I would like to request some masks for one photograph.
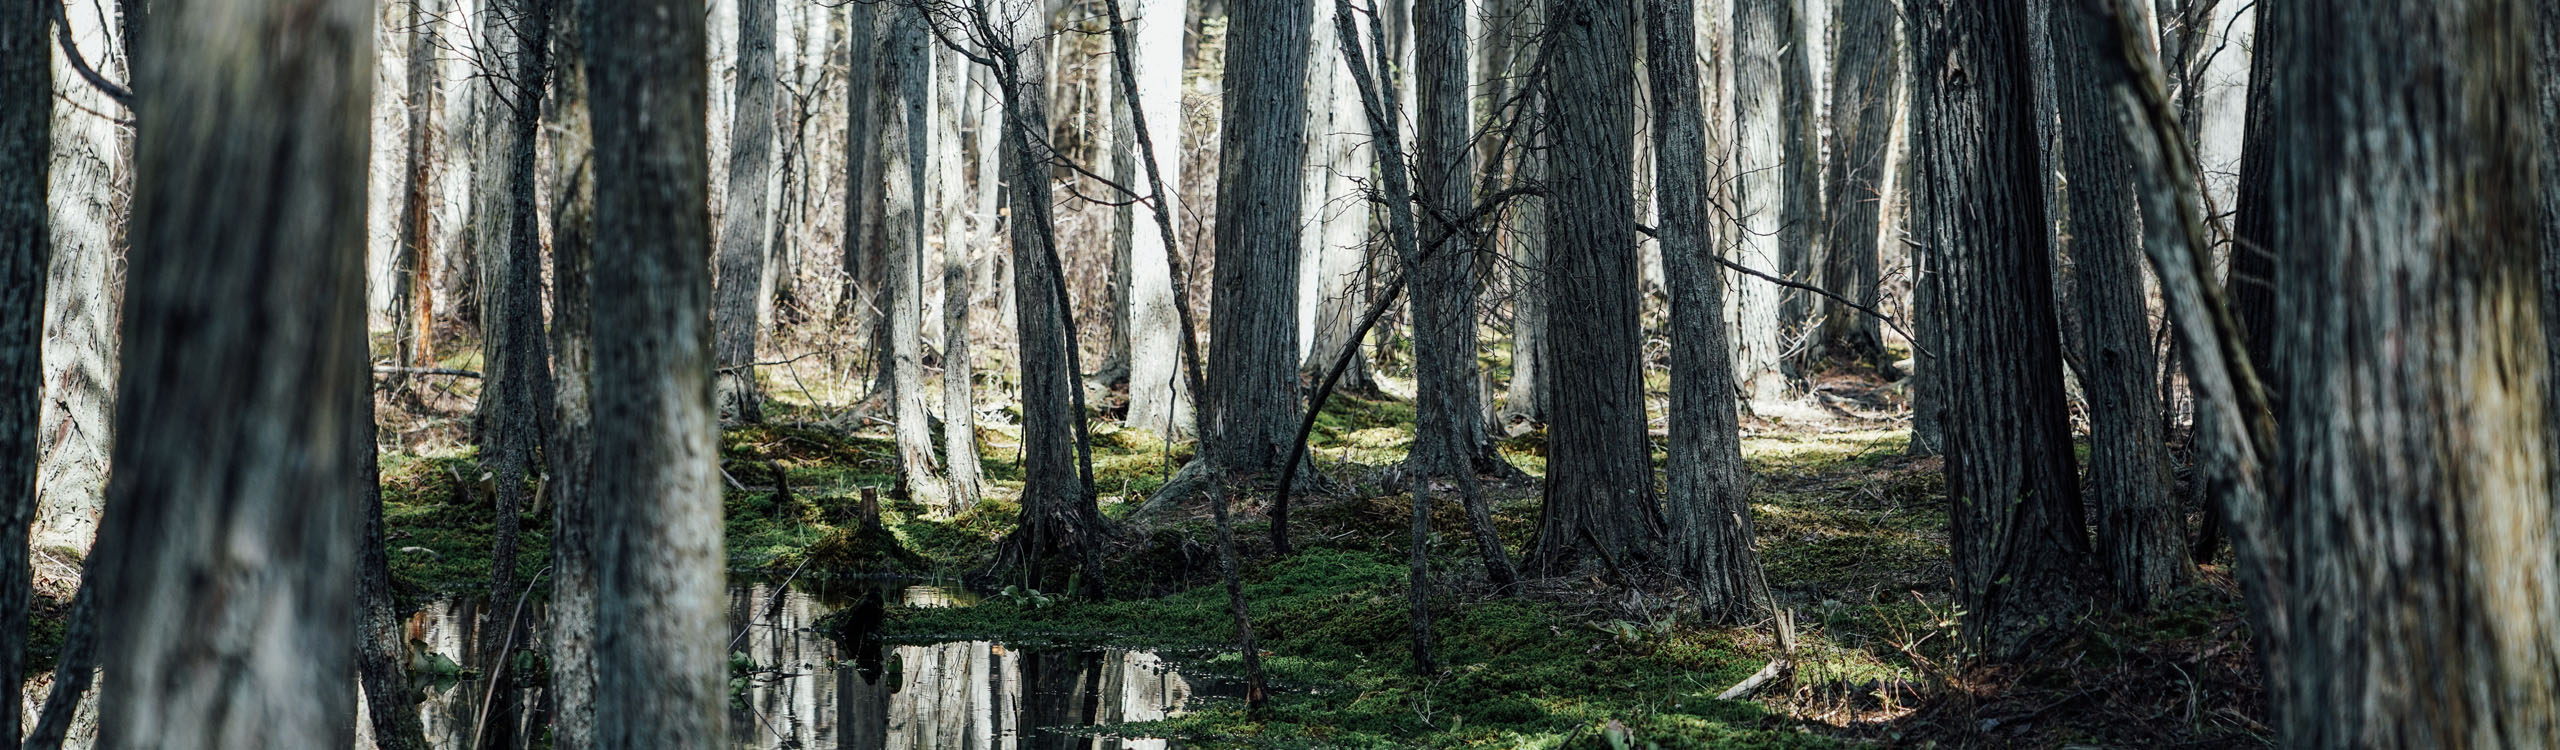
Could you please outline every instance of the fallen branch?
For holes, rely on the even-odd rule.
[[[1901,327],[1896,319],[1872,308],[1858,303],[1821,287],[1789,280],[1735,263],[1719,255],[1710,254],[1710,259],[1730,269],[1783,287],[1812,292],[1874,318],[1901,334],[1919,354],[1935,358],[1935,354],[1920,344],[1917,337]],[[1658,237],[1657,230],[1639,223],[1634,228],[1646,236]]]
[[[476,379],[484,379],[484,374],[478,371],[449,368],[402,367],[376,365],[372,371],[377,374],[398,374],[437,375]]]
[[[1749,695],[1770,681],[1792,669],[1790,658],[1782,656],[1771,661],[1752,675],[1717,695],[1719,700],[1735,700]]]

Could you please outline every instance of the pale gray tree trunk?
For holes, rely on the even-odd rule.
[[[1993,661],[2015,660],[2066,632],[2087,595],[2088,549],[2062,389],[2060,347],[2054,319],[2041,149],[2035,141],[2026,7],[1956,3],[1915,13],[1917,60],[1913,126],[1922,181],[1917,186],[1917,235],[1938,266],[1932,280],[1941,335],[1928,343],[1941,358],[1931,369],[1942,405],[1954,578],[1965,646]]]
[[[21,732],[21,693],[26,660],[26,637],[32,588],[29,542],[36,511],[39,402],[44,391],[40,362],[48,257],[52,242],[46,199],[52,156],[53,81],[47,44],[50,39],[47,6],[23,2],[0,8],[0,633],[11,634],[0,645],[0,701],[0,744],[14,747]]]
[[[2306,748],[2538,746],[2560,740],[2560,605],[2545,407],[2547,367],[2537,292],[2538,185],[2531,165],[2542,144],[2533,90],[2534,4],[2523,0],[2373,1],[2265,7],[2286,29],[2267,90],[2277,310],[2273,356],[2289,364],[2276,375],[2280,463],[2273,481],[2278,537],[2286,547],[2281,682],[2273,682],[2273,724],[2287,745]]]
[[[597,505],[598,616],[596,718],[603,749],[710,747],[726,740],[726,715],[721,504],[717,482],[707,279],[703,251],[708,245],[703,5],[699,0],[635,0],[587,5],[584,25],[595,149],[595,246],[608,254],[596,259],[593,276],[594,497],[613,499]]]
[[[1622,570],[1654,559],[1663,524],[1654,503],[1642,390],[1635,207],[1632,195],[1634,86],[1635,21],[1631,4],[1604,0],[1548,0],[1546,48],[1550,118],[1545,226],[1550,251],[1548,273],[1549,349],[1554,361],[1575,363],[1571,381],[1550,379],[1549,471],[1532,568],[1545,575],[1566,574],[1593,562]]]
[[[1766,589],[1755,548],[1746,470],[1742,462],[1737,409],[1723,311],[1722,269],[1714,262],[1714,218],[1709,205],[1711,170],[1699,86],[1694,8],[1690,0],[1649,0],[1645,6],[1657,193],[1663,211],[1660,238],[1671,301],[1672,373],[1668,430],[1666,518],[1673,566],[1699,596],[1701,609],[1716,621],[1741,622],[1765,610]]]
[[[723,370],[717,384],[723,410],[746,422],[761,422],[760,396],[753,367],[763,327],[759,312],[771,298],[766,268],[771,253],[769,224],[772,220],[775,126],[775,3],[770,0],[737,0],[738,65],[735,81],[734,123],[730,129],[725,207],[721,221],[714,310],[715,360]]]
[[[2088,403],[2092,437],[2086,484],[2097,512],[2096,542],[2113,585],[2116,605],[2132,612],[2147,609],[2167,597],[2170,585],[2185,575],[2184,520],[2170,489],[2172,477],[2155,382],[2156,360],[2146,304],[2141,223],[2121,106],[2102,71],[2100,55],[2115,55],[2116,38],[2106,18],[2066,4],[2051,13],[2063,168],[2067,181],[2068,228],[2066,244],[2076,272],[2066,305],[2076,310],[2082,327],[2080,388]]]
[[[1919,122],[1920,77],[1934,69],[1922,65],[1915,24],[1905,23],[1902,59],[1907,78],[1902,97],[1905,113],[1898,126],[1900,161],[1888,165],[1895,170],[1895,189],[1888,195],[1901,204],[1886,231],[1901,241],[1910,269],[1909,303],[1912,320],[1911,335],[1915,336],[1909,392],[1912,424],[1906,454],[1913,456],[1936,456],[1945,449],[1942,422],[1946,401],[1941,376],[1948,363],[1936,353],[1943,339],[1940,329],[1941,313],[1936,290],[1940,256],[1927,245],[1923,230],[1920,195],[1921,161]]]
[[[1511,373],[1497,411],[1504,420],[1540,421],[1544,420],[1545,333],[1544,244],[1544,197],[1526,196],[1519,200],[1499,233],[1510,266]],[[1519,147],[1514,149],[1510,168],[1517,182],[1533,183],[1541,178],[1540,166],[1543,162],[1545,129],[1535,125],[1545,115],[1540,93],[1526,79],[1535,64],[1538,29],[1543,27],[1543,11],[1538,0],[1494,0],[1493,23],[1499,37],[1494,44],[1502,59],[1494,62],[1497,105],[1515,92],[1532,100],[1519,108],[1527,122],[1520,123]]]
[[[1883,206],[1895,199],[1887,193],[1886,164],[1900,102],[1901,55],[1897,49],[1896,34],[1900,12],[1887,0],[1846,0],[1833,13],[1838,31],[1831,78],[1832,156],[1828,165],[1821,286],[1874,309],[1880,300],[1881,246],[1899,245],[1881,223]],[[1877,320],[1826,298],[1821,305],[1821,323],[1812,346],[1815,359],[1868,370],[1890,370]]]
[[[1302,210],[1300,176],[1306,150],[1304,77],[1309,51],[1310,4],[1296,0],[1239,0],[1228,29],[1217,198],[1216,247],[1205,399],[1209,430],[1200,454],[1219,469],[1248,474],[1278,470],[1291,454],[1299,409],[1293,289],[1297,279]]]
[[[1173,304],[1171,253],[1158,232],[1136,231],[1130,235],[1130,369],[1128,425],[1169,440],[1189,435],[1194,425],[1188,389],[1180,376],[1180,317]],[[1180,124],[1184,121],[1181,4],[1173,0],[1140,0],[1132,6],[1135,17],[1125,20],[1135,50],[1132,61],[1138,91],[1136,104],[1158,132],[1151,137],[1157,170],[1165,184],[1163,209],[1174,222],[1177,238],[1182,237],[1181,158]],[[1132,222],[1155,223],[1157,206],[1136,206]],[[1153,185],[1142,176],[1126,184],[1143,193]]]
[[[1803,282],[1813,278],[1821,249],[1815,246],[1823,237],[1824,214],[1820,196],[1823,110],[1815,91],[1813,61],[1810,56],[1807,4],[1804,0],[1791,0],[1781,11],[1783,46],[1779,55],[1781,96],[1780,137],[1782,144],[1778,170],[1783,180],[1779,228],[1779,272],[1787,279]],[[1779,310],[1779,328],[1782,346],[1802,337],[1812,309],[1812,295],[1804,290],[1789,288],[1783,290]]]
[[[1732,259],[1745,266],[1771,273],[1784,269],[1783,227],[1786,183],[1783,54],[1786,43],[1787,0],[1734,0],[1732,7],[1732,91],[1734,211],[1738,224]],[[1734,377],[1746,408],[1769,405],[1783,397],[1785,381],[1780,371],[1782,287],[1757,278],[1736,274],[1734,279],[1735,304]]]
[[[923,388],[921,326],[925,216],[930,60],[926,46],[930,41],[921,9],[901,5],[891,11],[882,66],[892,84],[879,120],[887,137],[881,151],[886,224],[885,313],[889,322],[892,357],[890,368],[899,480],[908,497],[947,513],[948,490],[943,486]]]
[[[1309,168],[1304,171],[1301,197],[1306,231],[1300,238],[1297,314],[1300,370],[1316,377],[1336,360],[1346,346],[1357,346],[1352,336],[1368,300],[1362,290],[1369,267],[1369,240],[1376,211],[1363,192],[1372,174],[1371,136],[1351,71],[1336,50],[1335,8],[1329,2],[1313,10],[1306,88]],[[1376,391],[1367,356],[1356,352],[1341,387],[1364,392]]]
[[[967,103],[966,64],[955,51],[937,51],[936,85],[940,120],[934,129],[933,168],[939,218],[943,286],[940,319],[942,324],[943,448],[951,507],[957,512],[975,505],[983,494],[984,477],[976,435],[973,341],[970,326],[971,312],[970,255],[973,244],[966,219],[965,201],[969,195],[963,177],[961,125]]]
[[[357,554],[368,457],[354,450],[372,424],[348,407],[369,396],[371,378],[365,369],[364,200],[373,63],[372,5],[362,0],[210,1],[163,4],[140,45],[136,217],[115,447],[107,513],[92,565],[102,565],[105,683],[101,748],[345,747],[353,741]]]
[[[598,746],[596,715],[598,582],[593,457],[591,373],[594,355],[591,298],[594,234],[593,132],[588,107],[584,7],[596,0],[568,0],[555,17],[554,125],[550,128],[554,193],[552,211],[552,345],[558,377],[552,405],[555,426],[545,450],[552,509],[550,647],[553,746],[559,750],[590,750]]]
[[[31,540],[36,548],[87,549],[95,535],[109,466],[113,389],[116,375],[117,265],[124,208],[117,189],[130,183],[130,165],[124,132],[100,113],[124,112],[118,104],[81,78],[50,39],[47,48],[34,51],[51,61],[55,95],[69,104],[49,107],[52,144],[48,207],[52,248],[43,299],[42,394],[34,430],[42,458],[36,476],[36,514]],[[130,40],[117,35],[113,19],[102,17],[97,5],[77,4],[65,11],[73,41],[91,66],[104,75],[127,81],[130,77],[109,64]]]

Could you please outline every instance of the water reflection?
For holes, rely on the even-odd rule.
[[[1171,750],[1181,745],[1157,739],[1094,738],[1040,729],[1152,720],[1178,714],[1193,693],[1190,683],[1151,652],[1123,650],[1029,651],[982,640],[914,645],[886,644],[876,637],[879,625],[895,607],[967,606],[975,600],[965,592],[929,586],[863,585],[813,593],[760,582],[733,586],[730,591],[732,674],[731,747],[743,750],[1047,750],[1059,748],[1102,750]],[[473,677],[427,683],[428,697],[421,707],[431,744],[450,750],[466,749],[488,683]],[[446,601],[427,608],[424,641],[434,652],[455,657],[474,669],[466,645],[473,642],[477,605],[470,601]],[[528,724],[542,721],[545,698],[537,688],[522,691]],[[818,622],[843,610],[845,626],[832,632]]]

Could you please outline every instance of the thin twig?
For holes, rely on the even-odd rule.
[[[1935,358],[1936,354],[1920,344],[1917,337],[1901,327],[1896,319],[1872,308],[1855,302],[1829,290],[1813,285],[1792,281],[1735,263],[1717,254],[1709,254],[1710,259],[1730,269],[1784,287],[1813,292],[1855,310],[1875,318],[1902,335],[1919,354]],[[1659,236],[1653,227],[1637,224],[1634,229],[1647,236]]]

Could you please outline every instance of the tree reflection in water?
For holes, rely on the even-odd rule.
[[[1151,652],[1122,650],[1018,651],[987,640],[914,645],[886,644],[876,637],[879,626],[894,607],[965,606],[974,602],[969,594],[935,587],[869,583],[813,594],[762,582],[742,583],[730,588],[733,660],[731,747],[743,750],[1171,750],[1180,744],[1154,739],[1093,738],[1039,729],[1144,721],[1176,715],[1193,693],[1192,686]],[[422,709],[431,743],[442,749],[463,750],[486,683],[447,679],[431,686]],[[434,603],[427,610],[426,645],[439,654],[467,655],[476,602],[461,600]],[[528,721],[542,721],[547,705],[539,688],[523,691]],[[829,633],[817,621],[839,610],[847,611],[840,631]]]

